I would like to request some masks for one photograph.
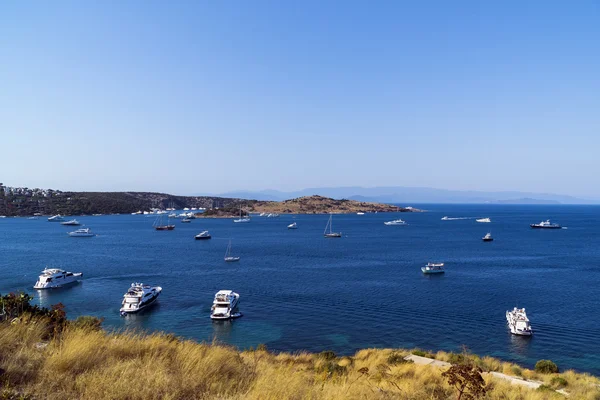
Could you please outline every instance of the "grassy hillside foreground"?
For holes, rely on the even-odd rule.
[[[273,354],[263,349],[240,352],[233,348],[215,344],[201,344],[165,334],[108,333],[91,324],[69,322],[62,329],[49,331],[47,319],[22,315],[17,323],[0,322],[0,399],[303,399],[456,399],[457,393],[441,374],[448,368],[416,365],[402,360],[407,351],[387,349],[364,349],[350,357],[337,357],[329,352],[318,354]],[[599,379],[569,371],[559,374],[541,374],[490,358],[473,357],[472,361],[486,371],[492,370],[544,381],[548,387],[536,390],[515,386],[483,374],[487,388],[484,399],[559,399],[564,397],[550,389],[561,387],[569,392],[572,399],[600,399]],[[457,355],[440,352],[435,355],[438,359],[456,361]]]

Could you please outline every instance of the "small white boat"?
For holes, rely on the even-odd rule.
[[[141,215],[142,213],[142,212],[140,209],[139,211],[131,213],[131,215]]]
[[[234,219],[233,222],[236,223],[248,223],[251,221],[249,217],[243,217],[242,209],[240,205],[240,216],[238,219]]]
[[[551,223],[550,220],[545,220],[547,221],[543,221],[538,224],[530,224],[530,227],[534,229],[561,229],[560,225],[555,223]]]
[[[79,221],[75,219],[67,221],[64,222],[61,222],[61,225],[70,226],[77,226],[81,225]]]
[[[446,220],[450,220],[451,219],[447,216],[445,216],[441,218],[441,220],[446,221]]]
[[[182,223],[191,223],[191,219],[189,218],[185,218],[180,221]]]
[[[506,316],[508,325],[512,334],[524,336],[532,336],[532,331],[529,320],[525,312],[525,308],[519,309],[515,307],[512,311],[506,311]]]
[[[231,244],[231,240],[230,240],[225,254],[224,261],[227,262],[236,262],[240,260],[240,257],[238,256],[233,256],[231,252],[232,245]]]
[[[91,232],[90,228],[82,228],[80,229],[76,229],[78,230],[72,232],[68,232],[68,235],[72,237],[91,237],[96,236],[96,234]]]
[[[267,216],[267,213],[263,212],[262,212],[258,215],[261,217]]]
[[[232,318],[236,318],[243,315],[238,311],[239,301],[239,294],[236,293],[230,290],[221,290],[216,293],[211,309],[211,313],[210,317],[214,320],[224,320]]]
[[[280,216],[278,213],[271,213],[267,215],[267,218],[276,218]]]
[[[355,214],[360,215],[365,215],[365,213],[363,212],[358,212]]]
[[[332,214],[330,214],[330,217],[324,231],[324,237],[327,238],[339,238],[342,236],[341,232],[333,232],[332,225]],[[327,231],[328,229],[329,227],[329,232]]]
[[[489,242],[493,241],[493,237],[492,237],[491,233],[488,233],[481,239],[485,242]]]
[[[56,215],[48,218],[48,222],[60,222],[64,221],[64,218],[60,215]]]
[[[36,220],[40,218],[36,216],[31,216],[33,217],[29,217],[26,219],[31,220]]]
[[[287,226],[288,229],[298,229],[297,223],[295,222],[292,223]]]
[[[206,240],[211,239],[211,235],[210,235],[209,231],[206,230],[196,235],[195,236],[195,240]]]
[[[407,225],[407,223],[405,221],[401,219],[398,219],[396,220],[384,222],[384,224],[389,226],[398,225]]]
[[[79,272],[79,273],[68,272],[61,269],[53,268],[51,269],[45,268],[42,272],[34,286],[33,285],[34,289],[45,289],[56,288],[64,286],[68,284],[74,283],[78,281],[78,279],[82,277],[83,273]]]
[[[444,267],[444,263],[428,263],[426,266],[421,268],[422,272],[425,274],[438,274],[443,273],[445,272]]]
[[[132,283],[126,294],[124,294],[122,304],[120,311],[122,315],[138,312],[152,304],[156,301],[162,290],[161,286],[152,286],[141,283]]]
[[[489,218],[479,218],[481,219],[476,219],[476,222],[481,223],[491,223],[491,219]]]

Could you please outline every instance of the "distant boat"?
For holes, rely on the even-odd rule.
[[[512,334],[524,336],[532,336],[532,331],[529,320],[525,312],[525,308],[519,309],[515,307],[512,311],[506,311],[506,317],[508,325]]]
[[[91,232],[90,228],[82,228],[80,229],[75,230],[77,231],[70,232],[67,234],[71,237],[92,237],[96,236],[96,234]]]
[[[289,229],[298,229],[297,224],[298,223],[294,222],[290,224],[286,227]]]
[[[493,241],[493,237],[492,237],[491,233],[488,233],[481,239],[485,242],[489,242]]]
[[[249,217],[244,218],[242,212],[242,208],[240,204],[240,218],[238,219],[234,219],[233,222],[236,223],[247,223],[251,221]]]
[[[232,256],[231,253],[232,244],[231,246],[231,240],[229,240],[229,243],[225,254],[224,261],[227,262],[235,262],[240,260],[240,257],[238,256]]]
[[[60,222],[64,221],[64,218],[59,214],[48,218],[48,222]]]
[[[342,236],[341,232],[333,232],[332,225],[332,214],[330,214],[330,217],[325,228],[324,233],[324,237],[327,238],[339,238]],[[329,231],[328,233],[328,229],[329,227]]]
[[[481,223],[491,223],[491,219],[489,218],[479,218],[481,219],[476,219],[476,222]]]
[[[80,272],[78,273],[68,272],[61,269],[52,268],[52,269],[45,268],[42,272],[34,286],[34,289],[45,289],[56,288],[61,287],[68,284],[77,282],[79,277],[80,279],[84,274]]]
[[[438,274],[443,273],[445,272],[444,267],[444,263],[428,263],[426,266],[421,268],[422,272],[425,274]]]
[[[365,215],[365,213],[363,212],[358,212],[355,214],[360,215]]]
[[[267,215],[267,218],[276,218],[280,216],[278,213],[271,213]]]
[[[168,218],[166,226],[164,223],[163,219],[163,215],[161,214],[162,215],[158,215],[153,224],[154,229],[158,231],[170,231],[175,229],[175,225],[170,224],[170,219]]]
[[[142,213],[141,209],[140,211],[134,212],[130,214],[132,215],[141,215]]]
[[[211,313],[210,317],[214,320],[223,320],[233,318],[241,317],[243,315],[238,311],[239,299],[240,295],[230,290],[221,290],[216,293],[211,309]]]
[[[384,224],[389,226],[398,225],[407,225],[407,224],[404,220],[400,219],[398,219],[396,220],[384,222]]]
[[[182,223],[191,223],[191,219],[189,218],[185,218],[180,221]]]
[[[555,223],[551,223],[550,220],[545,220],[547,221],[543,221],[538,224],[530,224],[530,227],[534,229],[560,229],[561,225]]]
[[[449,220],[451,219],[447,216],[445,216],[440,219],[445,221],[447,220]]]
[[[81,225],[79,221],[75,219],[67,221],[64,222],[61,222],[61,225],[70,226],[77,226]]]
[[[206,230],[196,235],[195,236],[195,240],[204,240],[211,239],[211,235],[210,235],[209,231]]]
[[[26,219],[31,220],[36,220],[40,218],[36,216],[31,216],[33,217],[29,217]],[[2,218],[1,216],[0,218]]]

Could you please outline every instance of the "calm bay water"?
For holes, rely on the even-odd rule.
[[[328,217],[323,215],[283,215],[279,218],[254,218],[250,224],[234,224],[231,220],[201,219],[188,224],[177,223],[174,232],[154,232],[151,217],[125,215],[77,218],[99,235],[92,239],[67,237],[66,232],[73,229],[45,221],[20,218],[0,219],[0,293],[25,289],[43,306],[64,302],[69,316],[90,315],[105,317],[105,327],[163,330],[198,340],[218,340],[244,348],[263,343],[273,350],[332,350],[345,355],[366,347],[396,347],[459,351],[464,344],[474,353],[497,357],[531,367],[538,359],[553,359],[560,367],[600,374],[600,206],[576,206],[425,205],[426,213],[334,215],[334,229],[345,233],[340,240],[321,237]],[[122,296],[134,280],[164,287],[158,304],[144,313],[123,318],[118,313]],[[215,291],[228,288],[240,293],[243,318],[229,322],[212,322],[208,316]],[[36,292],[31,288],[45,265],[84,273],[84,281],[68,288]],[[510,335],[505,323],[505,311],[515,306],[526,307],[536,335],[530,339]],[[447,271],[444,276],[424,276],[419,269],[429,261],[445,261]],[[549,218],[568,228],[560,230],[531,230],[528,225]],[[222,260],[230,237],[233,241],[233,252],[243,258],[239,263],[227,264]],[[491,217],[491,224],[477,223],[473,220],[440,221],[444,217]],[[193,236],[206,228],[212,233],[212,241],[195,241]],[[385,226],[382,222],[402,217],[410,226]],[[495,242],[483,243],[481,237],[490,230]],[[297,221],[299,230],[286,230],[287,224]]]

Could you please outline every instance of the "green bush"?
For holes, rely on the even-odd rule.
[[[522,376],[522,369],[520,367],[516,366],[512,366],[511,369],[512,373],[516,376]]]
[[[551,379],[551,386],[555,389],[561,389],[567,386],[568,386],[568,381],[562,377],[556,376]]]
[[[398,353],[393,353],[388,356],[387,363],[391,365],[404,364],[409,363],[413,363],[413,361],[409,359],[410,360],[406,360],[402,354]]]
[[[539,360],[535,365],[535,371],[537,372],[546,374],[551,373],[556,373],[560,372],[558,367],[555,363],[550,360]]]
[[[454,353],[450,353],[448,357],[448,362],[450,362],[452,364],[461,364],[465,362],[466,360],[466,356],[463,354]]]
[[[428,358],[435,358],[435,355],[429,352],[424,351],[419,349],[416,349],[411,352],[414,356],[415,355]]]

